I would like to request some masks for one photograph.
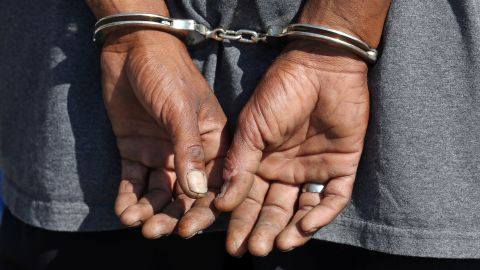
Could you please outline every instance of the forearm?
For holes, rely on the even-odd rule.
[[[303,12],[300,18],[300,23],[307,23],[326,27],[342,31],[358,37],[374,48],[378,46],[381,36],[384,24],[390,5],[391,0],[308,0],[305,5]]]
[[[86,0],[86,2],[96,17],[99,18],[114,14],[121,13],[144,12],[153,13],[162,15],[167,16],[169,15],[168,8],[163,0],[145,0],[137,1],[115,0]]]

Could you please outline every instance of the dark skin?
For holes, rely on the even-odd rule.
[[[227,250],[238,257],[248,249],[253,255],[264,256],[273,248],[276,239],[278,248],[285,250],[304,244],[317,229],[331,222],[348,203],[361,153],[368,121],[369,101],[367,82],[367,65],[362,61],[345,56],[340,62],[338,53],[312,50],[310,42],[298,42],[292,44],[272,66],[239,118],[239,126],[227,159],[224,176],[231,181],[223,197],[217,199],[216,204],[221,210],[233,208],[227,241]],[[322,197],[315,193],[303,193],[299,196],[300,185],[306,182],[318,182],[327,184]],[[240,188],[248,189],[252,179],[253,185],[244,200]],[[306,61],[313,54],[316,60]]]
[[[104,101],[113,129],[122,160],[122,177],[115,206],[115,211],[122,223],[128,226],[137,226],[143,224],[143,235],[148,238],[156,238],[170,234],[176,230],[182,237],[190,237],[207,227],[215,220],[218,212],[213,206],[213,200],[223,182],[221,175],[223,161],[228,145],[227,137],[225,132],[226,118],[216,98],[207,83],[193,63],[183,42],[176,36],[182,33],[167,33],[145,29],[130,29],[126,31],[117,31],[107,37],[102,51],[101,60]],[[88,1],[98,17],[112,13],[131,12],[150,7],[152,12],[167,15],[166,6],[159,1],[132,2],[128,1]],[[196,181],[191,183],[192,173]]]
[[[228,230],[226,248],[231,255],[240,256],[247,251],[257,256],[265,256],[276,246],[281,250],[287,251],[304,244],[321,228],[331,222],[346,206],[350,199],[367,129],[369,110],[369,95],[367,81],[368,68],[365,63],[349,52],[309,41],[293,41],[285,50],[268,71],[240,115],[237,129],[226,159],[224,174],[225,184],[214,205],[222,211],[233,211]],[[299,22],[314,24],[340,30],[361,38],[374,48],[378,45],[390,1],[311,1],[307,2]],[[326,185],[323,194],[298,192],[304,182],[318,182]]]
[[[263,256],[269,253],[275,245],[282,250],[290,250],[307,242],[315,231],[331,222],[347,204],[350,198],[368,121],[369,102],[367,80],[367,65],[350,53],[308,41],[294,41],[285,50],[268,71],[240,115],[233,142],[227,155],[228,141],[224,131],[225,117],[210,89],[192,63],[183,45],[171,34],[135,29],[110,37],[102,55],[105,100],[123,160],[123,177],[115,210],[125,225],[145,224],[143,230],[145,236],[153,238],[172,233],[176,228],[183,237],[189,237],[211,224],[218,213],[213,204],[215,193],[225,179],[226,183],[214,204],[220,211],[233,211],[227,238],[227,250],[231,255],[240,256],[248,250],[254,255]],[[338,29],[363,39],[373,47],[377,47],[390,1],[349,1],[309,0],[299,21]],[[99,17],[113,13],[140,11],[168,14],[163,1],[146,1],[139,4],[125,1],[91,0],[91,7]],[[209,192],[204,193],[192,192],[186,176],[191,168],[204,172],[208,179]],[[318,182],[327,184],[323,195],[298,192],[304,182]],[[178,139],[186,134],[195,134],[192,138]],[[195,151],[184,151],[194,145]]]

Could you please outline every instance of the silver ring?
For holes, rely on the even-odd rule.
[[[325,186],[324,184],[316,183],[312,182],[308,182],[303,184],[302,192],[320,193],[324,190]]]

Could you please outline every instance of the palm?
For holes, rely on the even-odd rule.
[[[299,184],[309,181],[326,181],[333,178],[351,176],[355,174],[363,146],[363,142],[368,120],[368,91],[364,74],[354,74],[347,76],[326,71],[294,68],[289,68],[288,63],[277,63],[283,66],[272,70],[267,76],[274,78],[265,87],[266,91],[258,91],[254,98],[259,101],[251,104],[259,104],[251,113],[266,124],[257,127],[264,144],[263,154],[257,174],[264,179],[274,180],[292,184]],[[329,84],[321,84],[328,78]]]

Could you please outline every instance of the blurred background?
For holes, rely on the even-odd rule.
[[[2,187],[1,189],[2,185],[3,173],[0,167],[0,222],[1,224],[1,220],[3,215],[3,207],[2,192],[1,193]]]

